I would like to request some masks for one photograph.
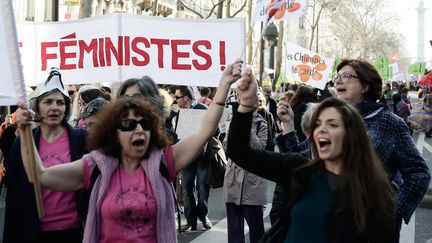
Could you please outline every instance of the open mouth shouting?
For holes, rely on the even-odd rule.
[[[145,140],[142,138],[136,138],[138,139],[134,139],[131,144],[132,144],[132,146],[136,148],[140,148],[144,147],[145,143]]]
[[[330,150],[331,146],[331,141],[329,139],[325,138],[319,138],[318,141],[318,147],[317,145],[319,152],[328,152]]]
[[[342,98],[343,99],[346,94],[347,89],[341,85],[336,85],[336,90],[337,96],[338,98]]]

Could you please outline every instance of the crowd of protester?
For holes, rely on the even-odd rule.
[[[411,87],[394,83],[384,84],[375,68],[366,61],[346,59],[338,65],[336,76],[321,90],[300,84],[284,84],[276,93],[269,87],[258,87],[251,69],[242,70],[243,62],[238,59],[224,70],[218,88],[200,87],[195,92],[192,87],[159,85],[147,76],[123,81],[115,95],[109,87],[94,85],[63,85],[60,72],[54,68],[49,77],[30,94],[30,107],[21,104],[0,129],[0,155],[7,169],[1,185],[7,187],[4,238],[4,242],[177,242],[176,228],[183,232],[198,230],[198,219],[205,231],[212,228],[208,205],[211,187],[208,183],[209,162],[204,156],[207,142],[212,138],[220,139],[228,158],[223,181],[223,195],[227,216],[228,243],[245,242],[244,221],[248,224],[251,242],[399,242],[401,225],[408,222],[427,191],[430,179],[429,169],[412,139],[414,130],[424,131],[427,136],[432,136],[432,92],[424,86],[418,93],[418,102],[412,102]],[[180,108],[206,110],[203,120],[192,135],[179,139],[176,132]],[[40,158],[37,167],[45,213],[42,219],[38,217],[33,186],[34,179],[30,172],[29,156]],[[270,215],[271,228],[265,233],[262,208],[267,204],[267,180],[276,182]],[[29,125],[32,129],[37,150],[32,154],[31,147],[21,139]],[[183,205],[186,224],[181,226],[174,221],[178,203]],[[237,89],[231,89],[231,84],[237,81]],[[224,121],[220,122],[223,112],[227,112]]]

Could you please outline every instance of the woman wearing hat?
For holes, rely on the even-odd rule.
[[[4,242],[82,242],[82,224],[78,214],[76,205],[75,192],[58,192],[42,187],[42,200],[45,213],[42,218],[38,218],[33,187],[28,181],[23,165],[21,155],[20,140],[16,139],[11,149],[10,162],[8,189],[6,201]],[[70,98],[61,81],[60,73],[56,70],[52,70],[46,82],[39,85],[30,98],[30,106],[40,118],[40,126],[34,130],[33,135],[44,167],[49,167],[70,162],[80,158],[85,152],[85,134],[84,130],[72,128],[67,122],[70,112]]]
[[[67,165],[58,165],[51,167],[38,163],[39,178],[42,185],[58,191],[72,191],[84,188],[91,188],[91,192],[83,242],[149,242],[172,243],[177,242],[175,219],[174,199],[172,189],[170,184],[178,171],[188,165],[200,152],[217,127],[230,86],[240,77],[242,62],[238,59],[235,63],[226,67],[222,76],[214,102],[207,111],[197,131],[174,145],[170,145],[169,138],[163,127],[162,119],[159,112],[149,100],[143,97],[126,97],[117,99],[98,113],[99,121],[89,135],[88,144],[92,152]],[[22,110],[17,116],[18,130],[22,133],[32,117],[28,110]],[[29,149],[26,144],[21,143],[23,160],[27,161]],[[168,176],[164,178],[159,168],[165,164]],[[92,179],[92,175],[96,168],[101,172],[96,179]]]

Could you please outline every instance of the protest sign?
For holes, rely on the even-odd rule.
[[[200,126],[202,120],[206,111],[207,110],[197,109],[180,109],[179,112],[177,119],[176,133],[177,133],[179,139],[183,139],[186,138],[196,132]]]
[[[333,58],[322,57],[318,54],[314,52],[304,48],[288,42],[286,42],[285,45],[286,54],[285,58],[287,67],[286,71],[287,75],[292,77],[295,81],[303,83],[320,89],[324,89],[329,75],[332,70]]]
[[[16,29],[13,12],[12,5],[9,1],[3,0],[5,1],[1,1],[0,10],[0,75],[1,79],[0,94],[0,106],[11,105],[17,105],[18,100],[27,101],[24,82],[21,66]]]
[[[385,56],[383,56],[378,59],[374,60],[373,61],[373,65],[377,70],[380,76],[383,80],[389,80],[392,76],[392,74],[390,68],[388,64],[388,58]]]
[[[411,64],[409,65],[408,70],[408,74],[418,74],[423,75],[425,72],[426,62],[416,62],[418,63]]]
[[[155,17],[148,17],[124,14],[112,14],[74,21],[31,24],[18,26],[18,33],[19,39],[22,44],[21,51],[24,62],[24,77],[27,85],[34,85],[41,82],[46,78],[48,70],[52,67],[59,67],[64,83],[85,83],[118,82],[130,78],[139,78],[145,75],[152,77],[158,84],[168,84],[216,87],[225,66],[239,58],[245,45],[245,32],[244,19],[236,18],[232,19],[192,20]]]
[[[28,102],[26,93],[20,58],[15,20],[13,12],[12,3],[10,0],[1,0],[0,5],[0,76],[2,79],[2,84],[0,87],[0,105],[16,105],[19,100],[24,102]],[[39,154],[37,153],[35,143],[32,134],[32,130],[30,126],[26,126],[20,136],[22,143],[26,144],[28,156],[26,171],[29,181],[33,182],[37,212],[40,219],[44,216],[44,210],[42,201],[41,186],[39,182],[39,177],[37,163],[41,164]]]
[[[179,114],[177,118],[177,123],[176,132],[179,139],[183,139],[191,135],[198,130],[200,126],[206,110],[198,109],[180,109]],[[225,133],[228,128],[226,126],[226,122],[231,115],[231,107],[225,107],[221,119],[219,120],[218,127],[221,133]]]
[[[260,21],[271,22],[279,20],[283,20],[296,19],[304,15],[307,7],[307,0],[257,0],[255,6],[252,22],[253,23]]]

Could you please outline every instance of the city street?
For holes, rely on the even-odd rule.
[[[214,225],[212,229],[208,231],[204,230],[200,221],[198,224],[198,230],[185,232],[179,235],[179,242],[184,243],[188,242],[195,243],[212,243],[227,242],[226,213],[222,193],[222,188],[219,189],[211,190],[209,201],[209,217]],[[400,243],[432,243],[432,209],[428,208],[418,208],[411,220],[409,225],[403,225]],[[425,138],[424,133],[414,134],[414,141],[416,142],[417,146],[423,153],[423,155],[428,164],[429,168],[432,168],[432,138]],[[272,196],[274,189],[274,183],[269,183],[267,193],[268,203],[264,213],[266,230],[270,228],[270,223],[268,215],[271,207]],[[245,223],[246,242],[249,242],[247,224]],[[182,216],[182,225],[186,223]],[[429,188],[432,189],[432,183]]]
[[[180,243],[216,243],[227,242],[227,227],[225,205],[222,195],[222,188],[217,189],[212,189],[210,193],[209,204],[209,217],[213,224],[213,229],[206,231],[199,222],[197,231],[190,231],[179,234],[178,238]],[[401,234],[401,243],[432,243],[432,208],[418,208],[409,225],[404,225]],[[423,153],[423,155],[428,164],[429,168],[432,168],[432,138],[426,138],[423,132],[419,134],[414,134],[414,141],[416,142],[417,146]],[[270,228],[270,223],[268,215],[271,207],[271,201],[274,188],[274,183],[268,183],[268,188],[267,193],[268,203],[266,206],[264,214],[265,220],[265,226],[266,230]],[[5,205],[3,192],[0,201],[0,229],[2,232],[3,226],[4,209]],[[245,228],[246,242],[249,242],[247,225]],[[186,223],[184,218],[182,215],[182,225]],[[432,189],[432,183],[429,188]]]

